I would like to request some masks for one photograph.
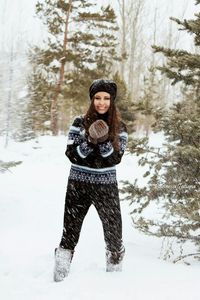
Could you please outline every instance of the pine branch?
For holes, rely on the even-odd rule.
[[[177,262],[186,258],[189,257],[194,256],[192,257],[200,259],[200,252],[195,252],[197,253],[192,253],[184,255],[178,256],[173,262],[173,263],[177,263]]]
[[[160,223],[158,221],[157,223],[152,220],[145,220],[142,218],[136,221],[135,220],[133,217],[132,220],[133,222],[139,230],[148,235],[150,235],[158,237],[163,237],[176,238],[180,240],[184,240],[186,241],[190,240],[190,241],[199,243],[200,241],[200,236],[193,236],[187,232],[185,233],[181,231],[181,225],[173,224],[172,225]],[[179,228],[180,232],[175,231]],[[156,232],[155,228],[159,228],[158,229]],[[150,228],[151,226],[153,229],[152,231]]]
[[[154,45],[150,46],[153,48],[153,52],[155,53],[159,53],[159,52],[163,53],[166,57],[178,57],[183,56],[190,55],[192,54],[185,50],[182,50],[172,49],[160,46]]]
[[[9,169],[12,167],[14,167],[22,163],[22,161],[16,161],[4,162],[0,160],[0,172],[3,173],[7,171],[11,171]]]
[[[179,25],[182,25],[183,27],[184,28],[179,28],[179,30],[186,30],[190,32],[191,33],[193,33],[193,27],[188,23],[190,22],[186,20],[182,21],[177,18],[171,17],[170,18],[171,20],[175,22]]]

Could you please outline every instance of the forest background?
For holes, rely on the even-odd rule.
[[[117,82],[119,89],[117,104],[128,127],[130,138],[128,151],[139,156],[139,166],[148,167],[143,176],[148,179],[144,188],[135,183],[125,182],[123,190],[126,199],[131,201],[134,226],[148,234],[177,239],[181,244],[190,241],[198,248],[192,255],[199,258],[200,196],[200,150],[199,47],[200,17],[198,13],[200,1],[151,1],[147,0],[127,1],[123,0],[113,1],[91,1],[82,0],[66,1],[59,0],[29,1],[1,1],[1,9],[0,78],[0,133],[7,148],[11,139],[21,142],[43,135],[57,135],[66,134],[70,124],[76,115],[84,113],[88,106],[88,89],[92,80],[101,77],[113,79]],[[163,145],[159,149],[148,145],[148,137],[152,130],[163,134],[164,138]],[[162,213],[162,218],[150,220],[142,215],[145,210],[156,204]],[[0,169],[4,170],[15,163],[7,163],[0,161]]]
[[[77,66],[78,62],[70,61],[65,62],[65,72],[62,92],[59,96],[58,107],[58,128],[53,129],[65,134],[70,124],[75,115],[83,113],[88,104],[88,88],[92,80],[100,76],[112,78],[118,74],[118,80],[126,86],[122,88],[123,96],[118,106],[127,111],[127,106],[132,107],[134,103],[144,102],[150,106],[145,99],[147,91],[151,85],[148,102],[157,106],[170,105],[181,98],[178,87],[171,87],[171,82],[153,71],[154,66],[163,63],[164,59],[162,55],[154,55],[150,45],[157,44],[174,48],[183,46],[187,50],[193,49],[192,37],[183,32],[178,31],[176,24],[168,18],[174,16],[182,18],[191,17],[197,8],[194,3],[183,0],[175,1],[155,1],[142,0],[138,1],[98,1],[98,6],[94,0],[90,2],[96,6],[92,10],[100,11],[101,4],[114,9],[114,16],[107,16],[112,19],[118,30],[109,29],[109,21],[106,25],[108,28],[100,29],[98,22],[93,25],[93,35],[104,32],[111,35],[112,44],[106,48],[100,43],[95,47],[96,62],[88,62],[86,67],[92,68],[94,72],[90,74],[85,70],[86,66],[81,65]],[[1,0],[0,33],[0,65],[1,71],[0,84],[1,88],[0,97],[0,117],[1,125],[0,134],[6,137],[6,144],[10,136],[20,139],[26,139],[37,134],[43,134],[49,132],[51,119],[50,111],[53,94],[59,75],[60,54],[58,49],[51,50],[58,53],[47,57],[49,53],[41,53],[42,49],[47,49],[47,38],[53,39],[47,28],[36,13],[36,1],[7,1]],[[144,126],[149,126],[149,117],[140,116],[137,121]],[[80,36],[75,45],[69,45],[75,53],[80,46],[81,40],[87,37]],[[80,23],[72,22],[71,26],[72,35],[78,32]],[[61,40],[56,47],[62,47],[64,32],[57,38]],[[89,53],[85,53],[85,58],[81,57],[82,61],[91,58]],[[134,113],[127,119],[133,120]],[[51,40],[50,48],[55,46]],[[77,57],[80,57],[80,53],[76,52]],[[105,35],[103,43],[107,41]],[[71,92],[77,90],[76,95]],[[87,27],[85,33],[89,32]]]

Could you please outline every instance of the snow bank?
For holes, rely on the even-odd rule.
[[[105,273],[105,265],[103,233],[100,221],[94,207],[91,208],[84,222],[79,243],[76,249],[69,277],[62,283],[54,283],[52,278],[54,249],[58,244],[61,238],[65,191],[70,164],[64,154],[67,138],[62,136],[56,137],[45,136],[38,139],[23,143],[10,142],[8,148],[3,148],[2,138],[0,142],[1,161],[20,160],[24,162],[10,171],[0,175],[0,188],[1,192],[0,207],[0,234],[1,238],[0,251],[0,295],[2,300],[56,300],[101,300],[123,300],[175,300],[195,300],[199,298],[197,288],[199,281],[199,267],[198,263],[188,266],[181,263],[174,265],[159,259],[161,240],[151,237],[144,236],[133,228],[129,213],[130,209],[126,202],[122,202],[123,232],[126,254],[124,261],[124,270],[120,273]],[[142,174],[137,165],[137,158],[125,155],[122,162],[118,167],[118,180],[134,179]]]

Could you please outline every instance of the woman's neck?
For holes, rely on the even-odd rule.
[[[105,121],[109,120],[108,119],[108,112],[107,112],[103,114],[101,114],[97,113],[97,119],[101,119]]]

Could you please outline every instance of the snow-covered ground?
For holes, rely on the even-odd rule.
[[[105,265],[103,231],[95,209],[91,207],[83,225],[80,239],[74,257],[69,277],[61,283],[54,283],[52,276],[54,261],[54,249],[61,239],[65,191],[70,164],[64,154],[66,143],[66,138],[62,136],[56,137],[45,136],[38,139],[23,143],[10,142],[7,149],[3,148],[4,141],[0,138],[0,159],[4,161],[21,160],[22,164],[5,173],[0,173],[0,298],[4,300],[98,300],[179,300],[195,300],[200,299],[198,287],[199,281],[199,263],[194,263],[190,266],[181,263],[175,264],[159,259],[161,240],[153,237],[148,237],[140,233],[133,228],[129,213],[130,209],[126,201],[122,201],[123,232],[124,242],[126,249],[123,272],[119,273],[105,273]],[[118,168],[118,180],[126,180],[141,175],[141,170],[137,167],[137,158],[126,155]]]

